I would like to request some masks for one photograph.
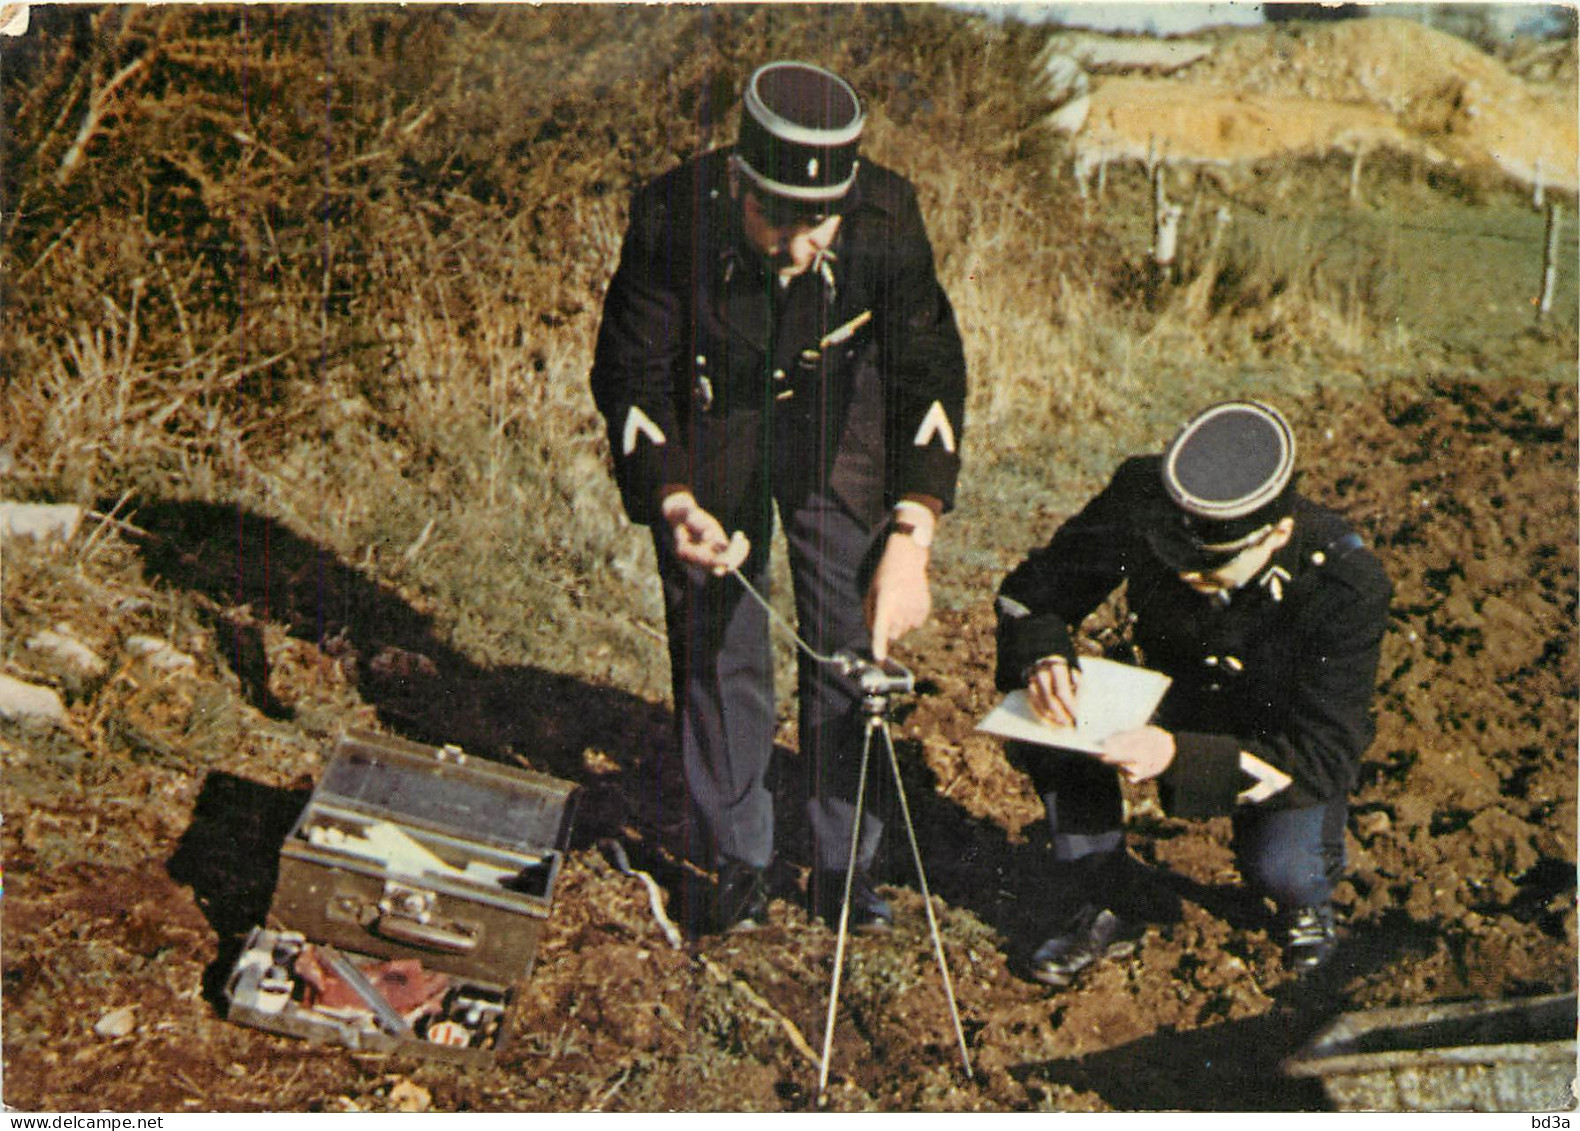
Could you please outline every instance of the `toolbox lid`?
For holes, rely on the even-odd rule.
[[[569,800],[577,786],[553,777],[469,756],[455,747],[434,748],[387,736],[352,730],[341,737],[316,792],[321,796],[468,837],[531,850],[564,849],[570,827]]]

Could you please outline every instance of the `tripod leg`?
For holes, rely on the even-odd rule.
[[[877,725],[875,719],[869,719],[865,730],[860,761],[848,860],[839,920],[834,965],[819,1074],[818,1092],[820,1097],[826,1088],[842,973],[844,952],[847,940],[850,902],[858,856],[873,729]]]
[[[919,846],[902,779],[900,768],[891,733],[886,721],[882,721],[882,732],[895,782],[896,791],[914,862],[937,963],[940,971],[950,1013],[967,1077],[973,1076],[971,1062],[948,968],[926,878]]]

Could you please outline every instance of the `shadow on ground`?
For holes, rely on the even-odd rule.
[[[338,664],[383,723],[404,737],[432,744],[454,743],[477,755],[546,772],[587,787],[579,807],[582,842],[613,833],[635,821],[649,834],[679,824],[678,789],[661,756],[671,717],[666,709],[620,690],[535,666],[483,667],[442,639],[430,617],[414,609],[400,594],[340,561],[332,552],[274,521],[237,507],[199,502],[160,502],[140,509],[137,523],[149,533],[142,547],[150,572],[165,583],[197,594],[248,700],[267,716],[291,719],[291,711],[270,692],[269,660],[262,640],[263,624],[276,622]],[[607,752],[619,767],[608,773],[590,772],[584,756],[589,749]]]
[[[395,591],[340,561],[334,553],[273,520],[237,507],[192,500],[146,504],[137,515],[148,572],[163,583],[195,593],[249,702],[269,718],[324,727],[324,720],[300,720],[272,693],[263,625],[278,624],[337,663],[386,726],[404,737],[431,744],[456,743],[476,755],[549,773],[581,786],[573,848],[615,836],[627,845],[633,865],[651,872],[674,895],[689,871],[684,789],[676,759],[668,755],[672,716],[666,706],[564,673],[527,665],[483,667],[442,638],[432,620]],[[915,743],[896,744],[934,893],[996,925],[1024,906],[1043,869],[1027,863],[1039,850],[1010,843],[996,824],[972,818],[937,792]],[[171,872],[215,903],[221,937],[260,921],[268,895],[256,862],[276,855],[286,827],[267,845],[250,843],[233,879],[262,889],[262,909],[245,902],[219,909],[223,867],[238,851],[216,835],[217,859],[206,860],[202,819],[192,835],[198,847],[179,851]],[[771,770],[779,828],[779,854],[770,878],[776,896],[802,899],[810,850],[805,811],[808,784],[805,765],[795,751],[779,747]],[[888,827],[879,880],[918,886],[885,752],[873,747],[870,808]],[[283,802],[242,796],[257,783],[210,778],[200,804],[224,825],[225,813],[274,813]],[[605,753],[595,770],[588,764],[587,751]],[[1028,940],[1036,929],[1007,924]],[[1000,883],[983,885],[983,875],[998,876]],[[299,809],[305,793],[285,807]]]
[[[1286,1075],[1281,1066],[1349,1005],[1340,990],[1348,980],[1372,976],[1407,955],[1430,953],[1437,937],[1430,927],[1393,913],[1379,920],[1355,925],[1346,932],[1335,955],[1321,972],[1305,981],[1285,984],[1275,996],[1275,1008],[1256,1016],[1185,1031],[1167,1028],[1118,1047],[1079,1057],[1021,1065],[1011,1071],[1023,1085],[1062,1085],[1094,1093],[1118,1111],[1156,1110],[1160,1096],[1168,1096],[1167,1109],[1185,1111],[1325,1111],[1333,1109],[1319,1079]],[[1193,900],[1204,894],[1210,899],[1222,894],[1218,889],[1206,889],[1172,873],[1163,873],[1153,880]]]
[[[1319,1082],[1286,1077],[1279,1069],[1280,1062],[1319,1026],[1315,1015],[1293,1016],[1287,1011],[1275,1011],[1252,1018],[1184,1032],[1163,1030],[1120,1047],[1078,1058],[1023,1065],[1012,1072],[1023,1085],[1062,1085],[1094,1093],[1118,1111],[1154,1110],[1164,1095],[1171,1111],[1321,1111],[1330,1109]]]
[[[265,922],[277,879],[281,847],[311,792],[306,782],[296,788],[276,788],[221,771],[211,771],[204,779],[191,820],[165,868],[172,879],[191,888],[195,902],[219,937],[219,953],[204,973],[204,997],[222,1011],[223,982],[235,964],[249,930]]]

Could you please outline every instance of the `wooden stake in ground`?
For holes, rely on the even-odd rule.
[[[1537,320],[1539,324],[1545,321],[1550,313],[1556,285],[1559,237],[1562,212],[1560,203],[1554,202],[1548,206],[1542,284],[1537,309]]]
[[[1151,164],[1153,211],[1152,278],[1155,286],[1174,282],[1180,226],[1184,210],[1182,206],[1172,203],[1167,199],[1166,176],[1166,161],[1158,160]]]
[[[1154,261],[1161,279],[1174,282],[1180,226],[1184,210],[1182,205],[1166,203],[1158,215],[1156,224]]]

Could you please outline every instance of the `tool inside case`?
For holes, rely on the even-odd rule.
[[[235,1019],[296,1036],[333,1041],[353,1048],[389,1050],[413,1041],[440,1047],[419,1050],[426,1055],[442,1055],[438,1049],[454,1050],[462,1060],[467,1049],[485,1053],[496,1046],[510,997],[509,989],[424,968],[418,958],[380,959],[347,953],[328,945],[311,943],[299,932],[255,928],[224,990]]]

